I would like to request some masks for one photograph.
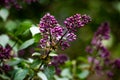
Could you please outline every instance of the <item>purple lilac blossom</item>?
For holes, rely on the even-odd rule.
[[[69,46],[70,48],[70,44],[66,41],[62,41],[61,40],[60,45],[62,48],[62,50],[64,50],[68,48]]]
[[[53,16],[48,13],[44,15],[43,18],[41,18],[39,25],[41,33],[45,34],[49,33],[50,29],[51,29],[57,26],[58,24],[57,20],[53,17],[55,16]]]
[[[66,21],[65,19],[64,24],[67,26],[65,27],[71,31],[76,31],[76,28],[79,28],[83,26],[92,20],[91,19],[89,16],[86,15],[76,14],[68,18],[66,18]]]
[[[46,35],[48,37],[46,38],[43,37],[40,41],[40,45],[42,49],[43,48],[50,47],[51,46],[53,42],[58,45],[58,42],[62,49],[63,50],[69,47],[70,46],[69,42],[71,42],[75,40],[76,40],[77,37],[74,33],[75,29],[83,26],[92,20],[91,19],[89,16],[85,15],[83,15],[77,14],[68,18],[64,21],[64,23],[66,27],[62,27],[61,24],[60,26],[54,16],[50,15],[50,13],[48,13],[44,15],[43,18],[41,18],[39,25],[41,34],[42,36]],[[49,46],[46,46],[47,45]]]
[[[60,75],[61,71],[61,69],[57,67],[55,69],[55,73],[56,75]]]
[[[54,38],[58,39],[59,41],[59,37],[63,35],[63,28],[59,25],[58,25],[52,29],[51,30],[51,34],[53,37]]]
[[[114,62],[115,67],[119,69],[120,69],[120,59],[116,59]]]
[[[77,37],[74,33],[70,32],[72,33],[68,33],[66,36],[67,41],[73,42],[72,41],[76,40]]]
[[[94,50],[93,49],[91,46],[87,46],[86,48],[86,52],[92,54]]]
[[[107,71],[107,76],[111,78],[112,77],[114,76],[113,72],[109,71]]]
[[[110,28],[108,22],[103,22],[105,23],[102,23],[95,33],[93,38],[91,44],[98,46],[99,46],[103,43],[100,41],[104,40],[108,40],[110,37]]]
[[[66,60],[67,62],[68,58],[67,55],[63,54],[59,54],[58,56],[54,56],[51,62],[52,65],[57,66],[61,64],[64,64]]]
[[[4,49],[1,45],[0,48],[0,60],[7,59],[9,59],[11,56],[10,51],[11,53],[12,48],[8,45],[7,44],[5,48]]]
[[[52,58],[51,65],[55,67],[56,73],[58,76],[61,72],[61,68],[60,70],[59,66],[65,63],[68,59],[67,55],[63,54],[59,54],[58,56],[55,56]]]
[[[102,58],[106,58],[110,56],[110,52],[107,50],[108,49],[103,46],[101,47],[100,48],[100,55]]]
[[[6,64],[3,64],[2,69],[6,72],[11,70],[12,68],[12,67]]]
[[[20,0],[2,0],[0,3],[1,5],[6,7],[7,8],[15,7],[17,9],[21,9],[22,7],[21,3],[25,2],[23,3],[31,4],[33,2],[37,2],[39,0],[21,0],[21,1],[20,3]]]
[[[99,73],[97,74],[105,73],[109,76],[112,76],[114,74],[110,72],[108,73],[104,72],[103,70],[105,66],[110,66],[111,64],[111,62],[109,58],[110,58],[110,53],[107,48],[103,45],[102,40],[108,40],[110,37],[110,28],[108,23],[106,22],[105,22],[100,25],[95,33],[93,38],[91,42],[91,45],[86,47],[86,52],[91,53],[96,53],[94,54],[90,54],[91,56],[92,57],[88,57],[89,62],[93,61],[94,58],[94,63],[95,72]],[[115,62],[115,64],[118,64],[119,60],[118,62]],[[96,59],[98,61],[95,62]]]
[[[45,48],[50,46],[53,41],[56,42],[59,36],[62,36],[63,30],[63,28],[59,25],[57,21],[54,17],[55,16],[53,16],[48,13],[47,14],[43,16],[43,19],[42,17],[39,24],[41,35],[44,37],[40,40],[40,44],[41,48]]]

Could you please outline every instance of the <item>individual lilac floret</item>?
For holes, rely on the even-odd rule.
[[[64,50],[69,47],[70,47],[70,44],[66,41],[62,41],[61,40],[60,45],[62,48],[62,50]]]
[[[86,48],[86,52],[90,53],[91,54],[92,54],[94,50],[91,46],[87,46]]]
[[[70,31],[75,31],[75,29],[83,26],[92,20],[91,19],[89,16],[86,15],[76,14],[75,15],[68,18],[66,18],[66,20],[64,22],[65,26],[66,24],[67,29],[72,30]]]
[[[8,45],[4,48],[1,46],[0,47],[0,60],[7,59],[9,59],[11,55],[10,54],[12,48]]]
[[[41,33],[44,33],[48,34],[46,33],[50,31],[50,28],[55,28],[53,27],[57,26],[58,22],[57,21],[54,17],[55,16],[53,16],[48,13],[47,14],[42,17],[44,18],[41,18],[39,25]]]
[[[68,33],[66,37],[67,41],[71,42],[75,40],[76,40],[77,37],[74,33],[70,32],[72,33]]]

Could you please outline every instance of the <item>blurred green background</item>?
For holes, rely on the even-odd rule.
[[[118,0],[103,0],[105,1],[97,0],[39,0],[39,2],[37,2],[29,4],[25,4],[21,5],[24,7],[21,9],[17,9],[13,7],[12,7],[6,11],[4,15],[0,14],[0,36],[1,34],[5,34],[9,35],[12,40],[16,40],[19,39],[19,43],[21,43],[28,39],[30,39],[31,36],[30,31],[25,32],[24,34],[20,35],[17,34],[21,29],[19,29],[21,23],[38,24],[39,24],[40,18],[45,15],[44,14],[48,12],[55,16],[55,17],[59,22],[60,24],[64,26],[63,23],[63,22],[66,18],[67,17],[71,16],[77,13],[90,15],[92,19],[92,22],[87,25],[83,28],[79,29],[77,33],[76,31],[77,36],[77,40],[71,43],[71,47],[69,48],[64,52],[60,51],[60,53],[65,53],[69,55],[71,59],[76,59],[76,57],[81,56],[85,56],[86,54],[85,49],[87,45],[89,45],[94,33],[99,26],[102,22],[107,21],[110,23],[111,33],[111,39],[108,41],[104,42],[104,43],[108,48],[112,55],[112,58],[116,57],[120,57],[120,1]],[[0,11],[5,8],[4,6],[0,6]],[[8,12],[8,16],[5,16],[7,14]],[[2,16],[4,16],[5,17],[1,17]],[[27,26],[29,25],[24,25]],[[17,30],[17,33],[16,32]],[[14,34],[16,35],[13,35]]]

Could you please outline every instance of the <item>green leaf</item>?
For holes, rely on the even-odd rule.
[[[2,80],[9,80],[11,79],[7,76],[2,74],[0,74],[0,80],[2,77]]]
[[[26,41],[20,46],[19,50],[25,49],[26,48],[30,46],[34,43],[34,39],[30,39]]]
[[[51,51],[49,55],[50,56],[57,56],[58,54],[57,55],[56,51]]]
[[[5,24],[5,26],[8,31],[12,31],[16,28],[17,24],[13,21],[10,20],[6,22],[8,23]]]
[[[78,67],[81,69],[85,69],[90,67],[90,64],[80,64]]]
[[[79,56],[77,60],[87,63],[88,61],[85,57],[81,56],[83,57],[80,56],[80,58]]]
[[[55,80],[72,80],[66,77],[60,77],[56,75],[54,76]]]
[[[61,75],[62,77],[66,77],[70,79],[72,79],[72,75],[69,68],[66,68],[62,70]]]
[[[40,71],[40,73],[39,71],[37,75],[43,80],[48,80],[46,76],[43,72]]]
[[[7,35],[3,34],[4,35],[0,35],[0,46],[1,44],[4,48],[6,45],[9,41],[9,37]]]
[[[31,68],[38,69],[41,63],[41,60],[40,59],[36,59],[36,61],[35,59],[31,65]]]
[[[89,75],[89,71],[88,70],[84,70],[79,74],[78,75],[79,78],[84,79]]]
[[[31,55],[34,56],[40,56],[41,54],[37,52],[35,52]]]
[[[44,71],[45,75],[47,76],[48,80],[53,80],[54,75],[55,71],[54,67],[52,66],[48,66],[50,67],[46,67]]]
[[[9,11],[7,9],[3,8],[0,10],[0,17],[4,20],[2,21],[6,21],[9,14]]]
[[[32,23],[30,20],[24,20],[26,21],[22,22],[18,28],[18,29],[15,34],[18,35],[22,35],[25,31],[26,33],[26,29],[27,30],[31,27]]]
[[[24,61],[22,59],[18,58],[13,58],[8,61],[7,62],[8,65],[13,66],[18,64],[22,61]]]
[[[28,72],[28,70],[26,69],[19,69],[21,68],[17,69],[17,71],[16,71],[14,76],[14,80],[23,80],[26,76]]]
[[[42,37],[40,33],[39,34],[35,34],[33,37],[36,43],[38,43]]]

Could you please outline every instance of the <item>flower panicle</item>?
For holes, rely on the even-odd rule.
[[[77,36],[75,34],[76,28],[79,28],[83,26],[92,20],[91,19],[91,18],[85,14],[86,15],[76,14],[68,18],[66,18],[65,22],[64,20],[65,27],[61,26],[55,18],[54,16],[49,13],[45,14],[41,19],[39,25],[40,30],[41,34],[43,37],[40,41],[40,45],[42,48],[51,47],[54,42],[57,47],[59,42],[60,47],[61,45],[62,50],[66,49],[70,46],[69,42],[71,42],[75,40],[76,40]],[[44,37],[45,36],[47,37]]]

